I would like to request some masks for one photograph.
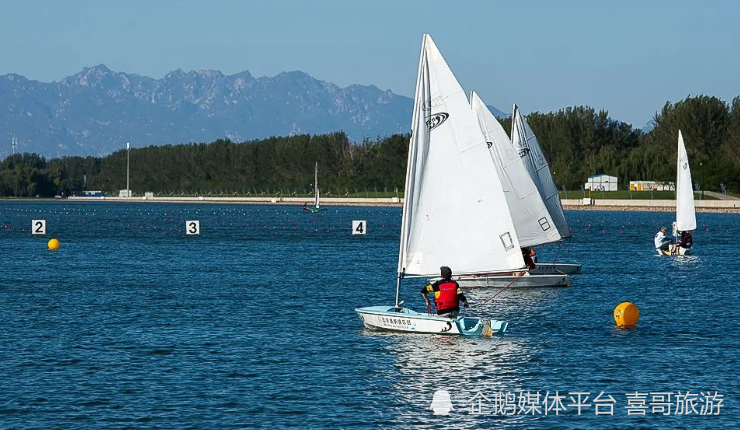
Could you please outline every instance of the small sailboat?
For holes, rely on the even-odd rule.
[[[320,208],[320,191],[318,185],[318,162],[316,162],[315,167],[315,173],[314,188],[315,194],[314,203],[314,207],[308,207],[304,202],[303,209],[312,213],[316,213],[322,211],[327,210]]]
[[[479,336],[505,332],[509,322],[466,316],[451,318],[415,311],[404,307],[400,300],[401,282],[404,278],[427,278],[437,275],[441,266],[450,266],[455,273],[465,275],[522,270],[524,263],[508,205],[483,136],[463,90],[430,36],[425,33],[422,45],[412,119],[412,135],[409,148],[398,263],[395,302],[394,306],[374,306],[355,309],[366,328],[406,332]]]
[[[481,131],[485,138],[510,210],[519,242],[521,247],[530,247],[558,242],[561,240],[561,236],[553,220],[523,162],[515,150],[506,132],[476,92],[472,90],[470,98],[470,105],[478,120]],[[459,276],[454,278],[462,287],[505,287],[509,284],[512,288],[529,287],[566,287],[572,285],[567,274],[554,272],[535,274],[533,270],[523,276],[515,273]]]
[[[524,164],[530,176],[537,188],[562,239],[571,238],[570,229],[565,216],[559,196],[558,190],[547,161],[534,133],[515,103],[513,109],[511,137],[511,142]],[[563,263],[559,262],[543,263],[537,262],[537,267],[530,274],[546,273],[571,274],[578,274],[581,270],[581,263]]]
[[[500,182],[503,188],[521,247],[529,247],[558,242],[561,237],[539,192],[528,172],[521,158],[514,148],[506,132],[477,93],[472,90],[470,98],[470,105],[478,120],[480,128],[486,140]],[[547,272],[538,273],[533,270],[523,275],[515,273],[477,274],[453,277],[463,287],[532,288],[547,287],[567,287],[571,285],[570,276],[555,271]],[[440,278],[436,277],[428,281],[433,282]]]
[[[677,171],[676,188],[676,219],[673,223],[673,233],[675,239],[681,232],[689,232],[696,229],[696,219],[693,186],[687,152],[685,146],[681,131],[679,129],[678,136]],[[659,254],[670,255],[690,255],[693,250],[693,246],[690,248],[678,247],[672,243],[667,251],[658,249]]]

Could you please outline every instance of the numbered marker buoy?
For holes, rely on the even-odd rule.
[[[32,220],[32,228],[31,230],[33,235],[45,235],[46,233],[46,221],[44,220]]]
[[[192,220],[190,221],[186,221],[186,234],[189,235],[196,235],[200,234],[200,230],[199,221],[197,220]]]
[[[365,235],[366,233],[366,221],[364,220],[353,220],[352,223],[352,234],[355,235]]]

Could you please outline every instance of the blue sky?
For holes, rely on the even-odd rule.
[[[537,1],[461,0],[268,0],[155,1],[51,0],[16,1],[0,0],[0,74],[15,72],[36,80],[53,81],[78,72],[84,67],[104,63],[112,69],[160,78],[170,70],[216,69],[228,74],[248,69],[254,76],[272,76],[282,71],[299,70],[339,85],[370,84],[412,97],[422,34],[430,33],[466,91],[474,88],[487,103],[508,112],[515,101],[525,112],[554,110],[573,105],[587,105],[608,110],[611,116],[641,128],[666,101],[676,101],[695,94],[713,94],[728,101],[740,93],[740,25],[740,2],[725,0],[706,2],[678,0],[622,1],[592,0]]]

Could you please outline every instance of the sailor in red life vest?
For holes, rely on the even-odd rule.
[[[430,308],[430,302],[426,293],[433,292],[435,297],[434,301],[436,306],[438,315],[451,318],[456,318],[460,311],[459,302],[462,301],[465,307],[469,307],[468,301],[462,292],[457,282],[452,279],[452,271],[448,266],[440,267],[442,279],[424,287],[421,291],[421,293],[425,300],[428,308]]]

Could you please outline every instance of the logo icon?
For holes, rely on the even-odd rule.
[[[433,396],[432,402],[429,409],[434,410],[434,415],[449,415],[449,411],[454,409],[452,405],[449,392],[445,390],[437,390]]]
[[[445,112],[439,112],[441,113],[434,114],[426,118],[426,125],[430,131],[444,123],[449,116],[449,114]]]
[[[423,104],[422,109],[426,111],[430,111],[435,107],[441,106],[443,102],[443,98],[439,96],[434,97],[429,99]]]

